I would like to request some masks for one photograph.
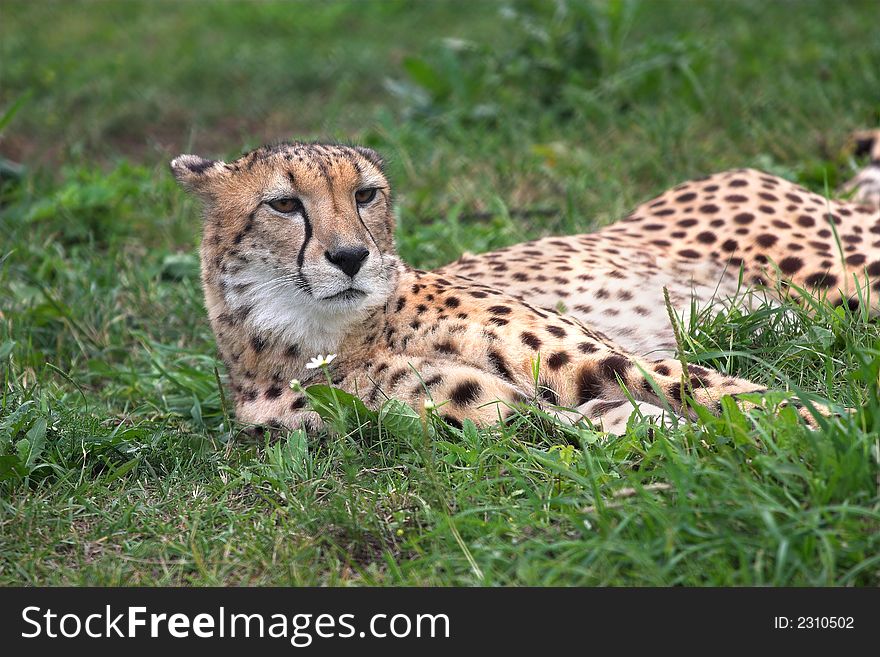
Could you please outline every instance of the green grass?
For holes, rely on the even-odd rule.
[[[734,166],[758,166],[823,192],[851,174],[857,165],[839,151],[850,129],[875,126],[880,118],[880,9],[875,2],[570,3],[567,15],[554,14],[552,3],[426,3],[4,3],[0,20],[0,114],[22,101],[0,136],[0,153],[25,171],[2,179],[0,211],[0,584],[394,584],[879,585],[880,581],[880,327],[875,319],[823,305],[709,313],[682,339],[685,358],[857,411],[807,432],[790,410],[745,416],[733,408],[668,430],[635,420],[627,436],[604,439],[586,427],[565,427],[527,410],[506,428],[453,430],[394,405],[372,419],[343,413],[326,435],[240,442],[218,383],[222,372],[203,310],[198,279],[198,210],[171,181],[166,162],[180,151],[223,157],[276,137],[357,139],[386,153],[398,201],[400,251],[415,266],[438,267],[466,250],[482,251],[543,234],[583,232],[621,217],[631,206],[688,177]]]

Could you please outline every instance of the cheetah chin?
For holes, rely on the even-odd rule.
[[[239,271],[222,274],[221,281],[227,290],[225,299],[233,315],[245,315],[244,324],[253,332],[287,344],[311,344],[316,353],[334,352],[345,334],[352,325],[363,321],[372,309],[385,303],[392,290],[397,262],[395,258],[385,257],[380,266],[362,269],[351,283],[335,280],[323,281],[305,286],[297,273],[279,274],[258,263],[249,263]]]

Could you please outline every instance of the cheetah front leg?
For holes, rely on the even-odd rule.
[[[766,387],[747,380],[722,374],[697,365],[686,365],[676,360],[667,359],[649,363],[633,357],[630,367],[623,367],[615,374],[622,386],[620,395],[624,395],[624,389],[638,402],[647,403],[652,408],[646,409],[654,417],[664,417],[655,408],[665,412],[667,423],[673,419],[670,410],[680,417],[686,414],[693,416],[684,400],[688,397],[717,415],[721,412],[721,398],[731,395],[742,410],[746,411],[759,407],[756,403],[742,398],[742,395],[767,392]],[[817,422],[810,410],[804,407],[797,407],[798,413],[810,427],[817,428]],[[828,409],[818,406],[816,410],[823,415],[831,415]],[[600,400],[596,407],[602,408],[608,401]],[[790,403],[784,401],[779,406],[786,406]],[[632,404],[626,399],[632,411]]]
[[[323,429],[326,424],[317,412],[310,410],[298,410],[296,411],[282,411],[270,418],[252,418],[238,411],[236,419],[241,426],[241,435],[254,439],[260,439],[267,435],[274,439],[290,431],[302,430],[309,434],[317,433]]]
[[[723,396],[762,391],[762,387],[745,380],[724,376],[716,372],[697,366],[689,367],[686,374],[680,362],[671,359],[647,363],[634,358],[619,356],[604,360],[599,368],[584,367],[578,372],[576,380],[578,405],[573,413],[566,413],[568,420],[585,419],[605,432],[617,435],[625,434],[631,415],[636,414],[664,426],[673,426],[683,419],[683,415],[693,415],[686,406],[685,397],[689,396],[715,413],[720,412],[720,400]]]
[[[363,397],[368,406],[378,409],[386,399],[400,399],[415,409],[430,408],[446,423],[460,428],[466,418],[479,426],[487,426],[505,421],[519,408],[526,404],[540,408],[563,422],[575,423],[586,419],[605,432],[616,434],[625,433],[629,418],[636,411],[642,416],[669,424],[679,417],[669,409],[643,401],[636,401],[635,405],[626,399],[596,399],[580,406],[574,411],[557,406],[548,405],[531,390],[527,392],[524,387],[512,384],[510,380],[479,367],[463,364],[450,359],[434,359],[415,357],[391,356],[368,370],[363,379],[343,381],[342,385],[369,391]]]
[[[634,413],[643,418],[648,419],[663,426],[671,426],[680,420],[681,416],[667,408],[663,408],[648,402],[632,401],[628,399],[618,400],[597,399],[578,406],[574,415],[571,419],[586,419],[594,426],[606,433],[617,435],[625,435],[630,419]]]
[[[377,409],[388,399],[396,399],[406,403],[415,409],[429,408],[450,425],[461,427],[465,418],[485,427],[505,420],[513,413],[516,405],[529,402],[530,398],[524,390],[494,373],[473,365],[464,364],[453,359],[397,355],[388,355],[357,376],[357,380],[343,381],[345,389],[358,389],[367,392],[362,397],[368,407]]]

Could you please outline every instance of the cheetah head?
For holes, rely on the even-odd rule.
[[[338,336],[371,309],[384,304],[391,293],[398,264],[394,250],[393,231],[394,223],[389,186],[378,154],[366,148],[319,144],[285,143],[258,149],[229,164],[184,154],[171,161],[172,172],[183,187],[204,200],[202,275],[208,308],[219,307],[239,321],[248,323],[253,330],[329,350]]]

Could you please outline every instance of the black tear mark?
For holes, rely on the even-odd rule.
[[[304,224],[304,240],[297,257],[297,264],[299,269],[301,270],[304,263],[305,251],[312,236],[312,226],[304,205],[301,208]],[[287,174],[292,185],[295,182],[292,173],[288,172]],[[302,277],[300,271],[300,277]]]
[[[381,256],[381,250],[370,229],[364,221],[361,215],[359,205],[355,204],[356,213],[359,220],[362,225],[368,234],[371,240],[379,251]]]

